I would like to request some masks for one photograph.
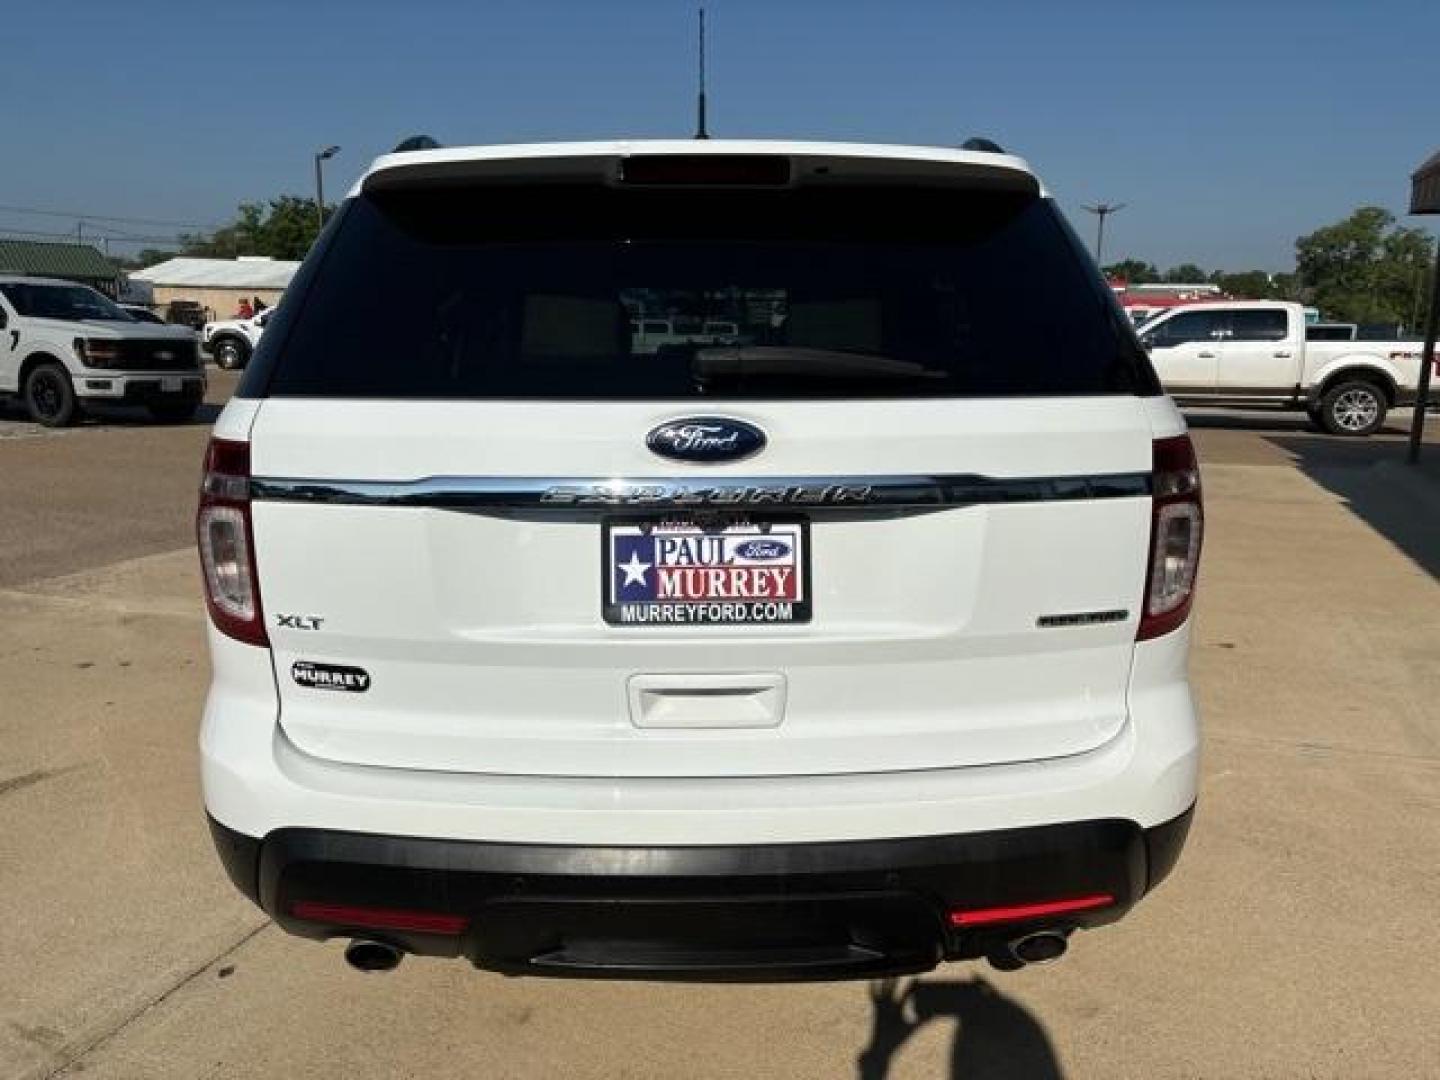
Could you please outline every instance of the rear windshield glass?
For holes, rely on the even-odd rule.
[[[1071,395],[1156,392],[1147,360],[1052,204],[1032,195],[1000,191],[846,188],[757,191],[630,189],[578,185],[513,187],[488,186],[435,187],[374,193],[351,202],[261,345],[242,392],[248,395],[470,399],[715,399]]]

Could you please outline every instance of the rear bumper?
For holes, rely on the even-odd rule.
[[[1191,810],[1148,830],[1130,821],[1107,819],[955,835],[825,843],[642,847],[515,844],[385,836],[317,829],[280,829],[259,840],[210,820],[217,847],[233,882],[291,933],[319,939],[337,936],[378,938],[417,954],[467,957],[480,967],[518,974],[736,980],[868,977],[928,970],[941,961],[989,955],[1018,935],[1042,928],[1069,930],[1114,922],[1171,870],[1185,841]],[[462,917],[466,926],[458,933],[375,930],[336,915],[325,920],[296,918],[295,906],[304,903]],[[1100,909],[963,928],[952,927],[949,914],[1100,894],[1114,898]]]
[[[1081,755],[992,766],[828,775],[703,777],[561,777],[430,771],[348,765],[309,756],[292,744],[278,723],[275,671],[269,650],[241,644],[210,629],[213,680],[199,737],[206,809],[216,820],[244,835],[261,838],[286,829],[356,832],[384,836],[443,836],[450,840],[498,843],[641,847],[861,841],[980,833],[1090,820],[1125,820],[1147,828],[1174,819],[1196,800],[1200,753],[1199,723],[1185,673],[1189,622],[1174,633],[1136,645],[1129,696],[1129,721],[1114,739]]]

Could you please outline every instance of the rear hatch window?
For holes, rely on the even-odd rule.
[[[886,186],[759,189],[636,189],[594,184],[511,184],[491,182],[395,188],[363,194],[346,205],[318,263],[264,339],[241,392],[246,396],[483,400],[488,399],[738,400],[1032,396],[1157,393],[1147,360],[1051,201],[1024,191]]]

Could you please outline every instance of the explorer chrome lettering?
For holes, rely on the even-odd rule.
[[[822,505],[863,504],[871,499],[871,485],[760,485],[710,486],[665,483],[637,484],[556,485],[545,490],[540,497],[541,505],[562,506],[692,506]]]

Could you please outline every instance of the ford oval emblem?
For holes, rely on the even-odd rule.
[[[658,455],[675,460],[704,463],[728,462],[748,457],[760,451],[766,444],[766,436],[760,429],[742,421],[717,417],[688,417],[669,421],[651,430],[646,439],[647,448]]]
[[[789,555],[791,548],[788,543],[778,540],[751,540],[742,544],[736,549],[736,553],[742,558],[748,560],[771,560],[783,558]]]

